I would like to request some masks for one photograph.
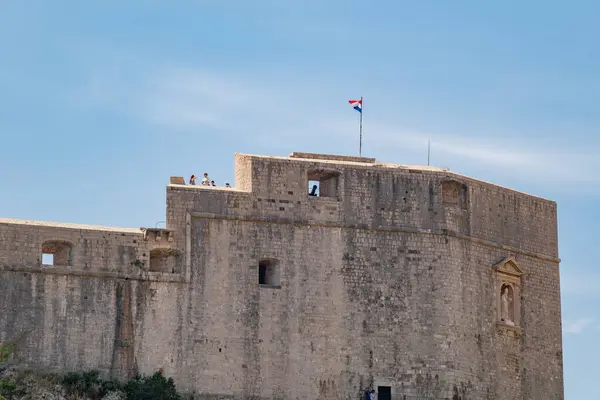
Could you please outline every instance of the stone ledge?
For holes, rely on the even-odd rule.
[[[168,242],[172,242],[174,238],[174,230],[170,229],[156,228],[140,228],[143,234],[143,241],[147,241],[152,238],[156,241],[161,241],[164,236]]]
[[[73,223],[53,222],[30,220],[24,220],[5,218],[0,218],[0,224],[5,225],[15,225],[35,227],[61,228],[73,230],[78,230],[102,232],[107,232],[131,234],[141,235],[142,233],[139,228],[130,228],[112,227],[96,225],[77,224]]]
[[[324,154],[309,153],[299,152],[294,152],[288,156],[291,158],[295,158],[317,160],[340,161],[345,162],[343,161],[362,163],[371,163],[371,164],[376,162],[376,158],[371,158],[351,156],[334,155]]]
[[[182,274],[174,274],[158,272],[145,272],[137,274],[110,271],[88,270],[80,268],[68,266],[46,266],[42,267],[34,266],[16,266],[0,265],[0,271],[19,272],[71,276],[110,279],[119,279],[154,282],[163,282],[182,283],[187,282]]]
[[[270,289],[280,289],[283,287],[280,285],[273,285],[263,284],[259,284],[260,289],[261,288]]]
[[[517,326],[511,325],[506,324],[502,322],[496,322],[496,332],[498,335],[516,338],[516,339],[520,339],[523,335],[524,331],[523,329]]]
[[[317,202],[328,203],[339,204],[340,202],[340,198],[338,197],[317,196],[312,196],[308,196],[309,201],[313,201]]]
[[[168,184],[167,188],[172,191],[178,191],[181,189],[186,190],[190,190],[220,192],[225,192],[236,193],[249,194],[252,192],[233,187],[228,188],[224,186],[208,186],[198,185],[176,184]]]

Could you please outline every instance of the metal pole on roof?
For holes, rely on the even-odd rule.
[[[428,150],[427,161],[427,165],[430,166],[430,139],[428,139]]]
[[[362,130],[363,110],[363,98],[361,95],[360,102],[360,108],[361,106],[360,115],[360,120],[359,147],[359,157],[362,157]]]
[[[155,224],[155,228],[157,228],[160,223],[166,223],[166,221],[159,221]]]

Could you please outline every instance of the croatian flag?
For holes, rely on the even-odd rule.
[[[357,111],[362,113],[362,100],[349,100],[350,105]]]

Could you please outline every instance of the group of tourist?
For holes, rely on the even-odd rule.
[[[203,186],[216,186],[215,181],[210,179],[208,175],[208,173],[204,173],[204,176],[201,182],[202,187]],[[189,180],[189,185],[196,185],[196,181],[197,177],[195,175],[191,175],[190,179]],[[225,187],[227,188],[231,188],[230,184],[226,182]]]

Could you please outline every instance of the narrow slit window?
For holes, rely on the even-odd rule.
[[[319,190],[320,182],[316,180],[309,180],[308,185],[309,196],[318,197],[319,195]]]

